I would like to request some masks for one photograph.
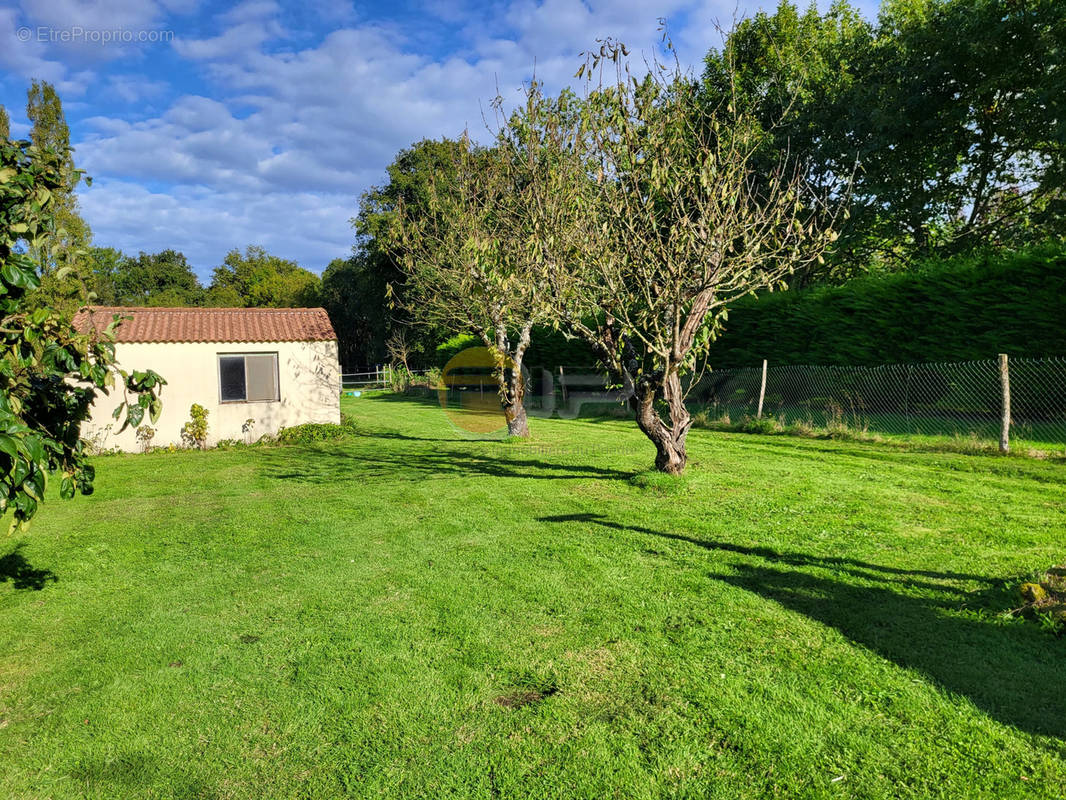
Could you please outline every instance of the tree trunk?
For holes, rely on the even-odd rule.
[[[527,413],[524,405],[525,389],[520,362],[515,362],[513,368],[500,370],[499,384],[501,401],[508,429],[508,436],[526,438],[530,437]]]
[[[504,412],[508,429],[508,436],[526,438],[530,437],[527,414],[523,403],[520,399],[518,402],[505,407]]]
[[[508,436],[526,438],[530,437],[527,414],[524,404],[525,387],[522,369],[523,358],[530,341],[532,322],[528,320],[520,331],[518,340],[512,352],[509,346],[509,339],[506,328],[502,323],[496,326],[496,348],[498,353],[510,359],[510,368],[505,359],[497,363],[499,394],[508,429]]]
[[[691,418],[684,404],[679,377],[674,373],[662,383],[652,382],[639,382],[629,402],[635,413],[638,426],[656,447],[655,468],[663,473],[678,475],[682,473],[687,463],[686,439],[691,423]],[[655,409],[655,401],[660,396],[667,402],[671,423],[668,427]]]

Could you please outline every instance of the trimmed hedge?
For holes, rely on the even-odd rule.
[[[710,365],[715,368],[758,366],[764,357],[774,364],[860,365],[988,359],[1002,352],[1015,356],[1066,355],[1066,243],[1056,242],[1016,252],[970,255],[926,262],[907,272],[863,277],[843,285],[774,293],[738,301],[730,311],[722,336],[711,346]],[[537,328],[524,362],[530,369],[596,365],[594,353],[583,341],[567,339],[554,330]],[[458,334],[436,348],[440,368],[461,349],[481,344],[474,336]]]
[[[1017,252],[973,255],[928,262],[909,272],[860,278],[841,286],[775,293],[739,301],[730,311],[724,332],[711,348],[710,363],[715,368],[755,366],[765,357],[773,364],[816,364],[871,365],[906,362],[955,361],[991,358],[1001,352],[1016,356],[1066,355],[1066,244],[1059,242]]]

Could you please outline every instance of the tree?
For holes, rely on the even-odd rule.
[[[92,493],[94,475],[80,431],[94,400],[117,386],[124,395],[114,414],[124,425],[138,426],[146,416],[156,421],[162,407],[157,393],[165,382],[152,371],[127,372],[117,367],[112,333],[116,320],[104,335],[77,333],[68,318],[50,308],[31,305],[29,294],[39,286],[42,268],[28,253],[39,252],[56,232],[56,213],[62,210],[59,200],[69,183],[69,152],[44,150],[27,142],[0,141],[0,375],[0,513],[12,512],[12,526],[26,526],[43,499],[49,477],[58,474],[62,498]]]
[[[10,138],[10,121],[8,113],[3,105],[0,103],[0,139],[5,139]]]
[[[583,247],[577,249],[572,272],[556,271],[556,294],[567,325],[594,346],[626,391],[639,428],[656,446],[655,468],[677,475],[687,462],[686,439],[692,421],[685,403],[687,379],[701,369],[709,345],[721,326],[730,304],[740,297],[774,287],[797,266],[819,258],[832,234],[813,225],[823,209],[799,172],[782,165],[768,175],[757,170],[756,156],[761,145],[760,126],[731,99],[711,108],[700,102],[699,87],[675,65],[670,69],[655,61],[645,79],[631,76],[623,46],[608,39],[578,72],[589,80],[583,134],[575,139],[587,144],[584,172],[574,177],[575,185],[588,187],[580,204]]]
[[[60,172],[63,182],[54,195],[55,230],[44,242],[38,258],[45,271],[46,280],[55,278],[51,274],[61,266],[74,267],[79,255],[89,246],[92,236],[89,226],[80,215],[75,191],[81,177],[80,171],[76,170],[73,159],[69,131],[59,96],[51,83],[34,80],[27,92],[27,115],[31,123],[30,139],[40,151],[48,150],[61,155]]]
[[[505,160],[499,151],[481,149],[464,137],[447,179],[439,178],[429,181],[426,213],[415,214],[400,205],[395,216],[397,255],[405,273],[404,308],[421,324],[456,330],[471,330],[489,350],[509,436],[529,437],[521,373],[522,361],[536,318],[524,290],[528,287],[521,267],[508,248],[514,211]]]
[[[729,62],[737,66],[740,103],[762,123],[769,153],[788,150],[791,159],[805,169],[807,179],[818,186],[855,172],[850,213],[830,258],[832,278],[845,278],[868,267],[902,268],[924,254],[1012,244],[1063,234],[1066,137],[1061,122],[1066,101],[1066,89],[1057,74],[1066,28],[1066,6],[1053,0],[1013,3],[1006,0],[894,0],[884,4],[877,26],[864,22],[846,2],[836,2],[823,17],[813,7],[802,16],[786,1],[771,15],[760,13],[736,27],[722,48],[707,54],[704,88],[712,99],[720,96]]]
[[[247,307],[298,307],[316,304],[320,278],[294,262],[268,254],[263,247],[249,245],[243,254],[236,248],[228,252],[222,265],[215,268],[207,296],[207,305]]]
[[[474,332],[489,352],[508,431],[511,436],[529,437],[522,364],[535,326],[551,320],[550,290],[553,273],[564,268],[572,241],[558,226],[564,222],[559,212],[565,205],[559,191],[569,186],[563,178],[578,166],[565,163],[576,158],[576,147],[564,137],[574,132],[574,97],[565,93],[555,100],[547,99],[536,82],[527,89],[523,106],[499,125],[492,148],[474,146],[465,135],[446,175],[428,182],[428,206],[415,216],[401,204],[396,215],[399,249],[406,278],[404,287],[406,307],[416,320],[448,329]]]
[[[391,236],[397,209],[401,204],[410,217],[429,215],[429,195],[431,183],[446,180],[458,156],[460,143],[446,138],[439,140],[422,140],[400,151],[387,169],[388,182],[373,187],[362,195],[358,215],[351,220],[357,236],[353,258],[347,262],[346,269],[360,292],[349,297],[347,314],[359,318],[365,325],[365,339],[351,347],[362,351],[360,363],[366,365],[380,362],[386,357],[385,344],[396,328],[406,328],[414,359],[424,365],[432,362],[436,346],[454,332],[423,324],[414,327],[404,301],[404,282],[402,245]]]
[[[118,298],[115,284],[128,261],[128,257],[116,248],[93,247],[87,251],[82,262],[86,288],[95,295],[94,302],[101,305],[112,306],[122,304]]]
[[[140,252],[136,258],[124,257],[117,259],[114,270],[110,277],[111,287],[116,304],[136,306],[194,306],[203,304],[204,291],[191,267],[182,253],[168,249],[154,254]],[[100,256],[108,257],[107,253],[99,253]]]
[[[841,144],[851,125],[851,114],[873,114],[873,108],[850,109],[859,66],[868,60],[873,40],[873,27],[845,0],[835,0],[823,16],[813,4],[802,15],[793,3],[783,0],[772,15],[761,11],[743,20],[725,36],[724,46],[707,53],[701,88],[702,101],[709,109],[736,103],[737,109],[747,116],[759,141],[751,162],[755,179],[767,180],[779,169],[783,153],[788,167],[801,169],[809,183],[826,195],[838,190],[842,179],[853,174],[858,153]],[[816,279],[843,280],[871,268],[871,262],[888,243],[872,238],[870,221],[852,216],[824,263],[813,262],[790,278],[791,285],[802,285]]]
[[[360,249],[347,259],[334,259],[323,272],[319,292],[319,302],[327,311],[338,337],[339,358],[346,370],[353,371],[383,362],[386,356],[385,347],[386,335],[394,326],[389,300],[389,280],[378,267],[381,262]]]

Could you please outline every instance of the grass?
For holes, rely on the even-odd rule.
[[[629,421],[532,421],[534,442],[470,441],[431,403],[380,397],[344,400],[362,435],[309,445],[99,458],[96,496],[48,502],[29,533],[0,543],[0,797],[744,798],[1064,797],[1066,782],[1066,643],[1021,620],[1001,620],[995,613],[1016,603],[1005,582],[1063,561],[1066,467],[1057,462],[893,448],[865,443],[693,431],[690,470],[678,480],[647,474],[652,451]]]

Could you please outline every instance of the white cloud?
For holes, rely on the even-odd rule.
[[[322,269],[334,258],[347,256],[353,239],[347,222],[352,213],[352,197],[343,194],[331,195],[302,193],[258,195],[239,191],[224,192],[204,187],[180,186],[166,192],[152,192],[139,183],[104,179],[78,193],[83,212],[92,225],[97,245],[119,245],[127,252],[155,252],[167,248],[181,249],[205,280],[229,249],[255,243],[282,257],[289,258],[316,272]]]
[[[215,18],[217,34],[204,38],[175,40],[174,52],[194,63],[204,76],[203,94],[177,97],[165,111],[142,121],[97,117],[85,122],[89,132],[78,145],[79,161],[99,182],[84,195],[83,208],[99,242],[131,249],[181,248],[202,271],[218,263],[226,250],[254,242],[316,270],[348,251],[353,239],[348,220],[357,210],[357,196],[381,179],[397,150],[419,139],[458,135],[467,126],[476,138],[484,135],[482,116],[498,88],[510,100],[536,64],[537,75],[553,92],[571,80],[581,51],[593,46],[597,37],[612,36],[628,43],[639,71],[642,55],[658,50],[657,17],[673,15],[685,24],[670,29],[683,60],[697,71],[706,49],[719,40],[713,20],[732,21],[734,5],[723,0],[513,0],[475,18],[444,0],[427,0],[426,25],[435,26],[437,20],[466,23],[466,28],[451,27],[450,52],[432,57],[419,51],[420,31],[380,22],[358,22],[347,0],[319,0],[319,7],[350,24],[300,48],[305,36],[285,29],[291,21],[273,0],[250,0]],[[117,82],[114,90],[127,99],[151,97],[157,86]]]
[[[182,56],[191,59],[207,61],[217,59],[227,59],[254,51],[265,42],[284,37],[286,33],[276,18],[280,12],[279,6],[272,0],[248,0],[219,16],[218,20],[224,28],[220,35],[203,39],[187,39],[179,37],[174,40],[174,49]]]

